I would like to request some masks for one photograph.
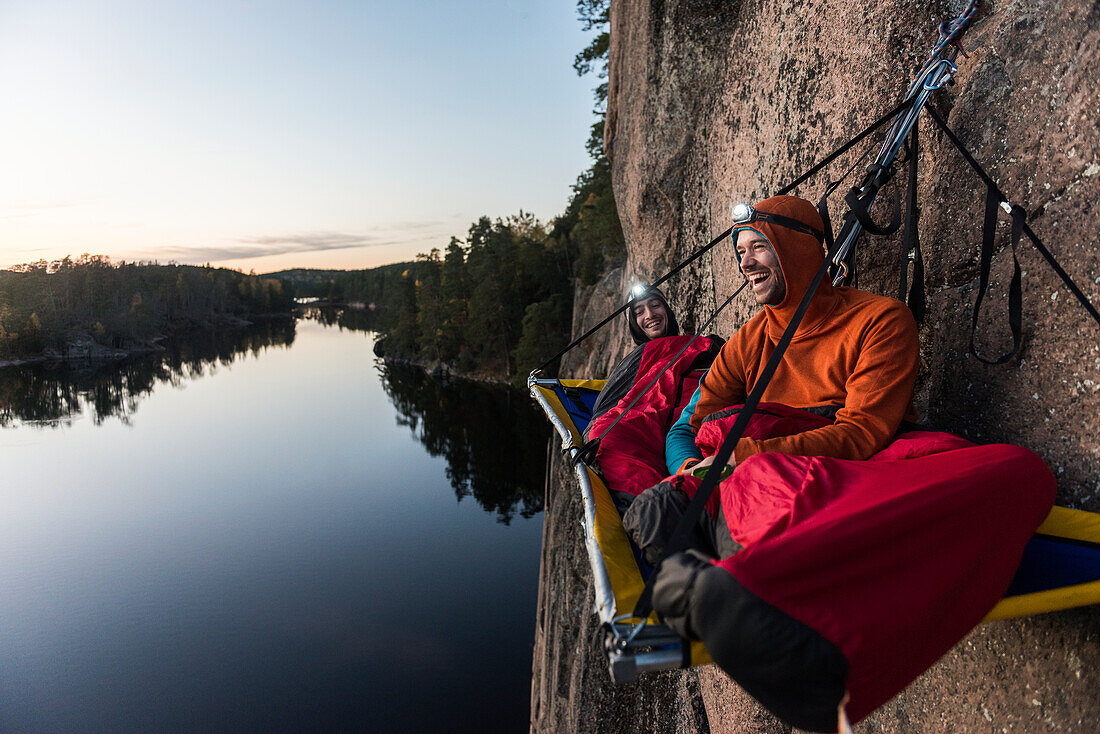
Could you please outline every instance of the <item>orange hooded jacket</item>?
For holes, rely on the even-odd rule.
[[[758,440],[741,438],[733,455],[738,462],[755,453],[769,452],[863,460],[888,445],[903,419],[916,420],[912,400],[919,350],[916,325],[909,309],[899,301],[847,287],[833,287],[827,277],[822,282],[761,400],[802,408],[827,405],[839,406],[834,424],[795,435]],[[746,226],[764,235],[775,251],[788,291],[780,304],[766,307],[727,341],[700,386],[700,396],[690,422],[695,433],[706,416],[733,405],[743,403],[776,346],[826,255],[815,237],[769,222],[754,222]],[[777,196],[761,202],[756,209],[789,217],[823,230],[823,223],[813,204],[793,196]]]

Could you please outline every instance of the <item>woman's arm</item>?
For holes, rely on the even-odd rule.
[[[674,423],[666,436],[665,447],[665,453],[666,465],[670,474],[674,474],[681,469],[683,464],[690,459],[696,461],[704,457],[695,443],[695,434],[690,425],[689,420],[694,411],[700,396],[700,390],[697,388],[682,413]]]

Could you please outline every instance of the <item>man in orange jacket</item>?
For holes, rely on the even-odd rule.
[[[759,440],[743,437],[736,446],[732,464],[758,453],[769,452],[863,460],[887,446],[903,420],[915,420],[912,398],[918,363],[917,327],[908,308],[899,301],[847,287],[833,287],[827,278],[821,283],[780,364],[761,399],[832,416],[832,425],[794,435]],[[811,202],[792,196],[776,196],[761,202],[733,232],[742,274],[749,279],[754,297],[765,307],[726,343],[702,383],[680,426],[671,433],[667,454],[671,469],[681,471],[708,466],[712,457],[702,458],[692,438],[706,418],[719,410],[742,403],[755,383],[823,261],[822,220]],[[690,449],[682,438],[688,425]]]
[[[735,474],[719,485],[718,508],[704,514],[690,549],[663,558],[652,582],[652,609],[683,638],[702,641],[711,658],[751,695],[790,725],[812,731],[844,730],[847,714],[857,721],[891,698],[967,634],[997,602],[1009,586],[1028,541],[1053,504],[1057,484],[1041,458],[1023,448],[1001,444],[979,446],[950,434],[914,429],[893,440],[906,418],[913,418],[912,397],[918,361],[917,329],[909,310],[899,301],[822,282],[734,452]],[[741,269],[763,309],[726,343],[701,383],[685,423],[689,436],[715,452],[738,417],[724,409],[745,402],[824,260],[820,218],[810,203],[793,197],[773,197],[738,219],[735,235]],[[667,541],[669,521],[658,512],[662,500],[677,514],[701,482],[679,475],[639,494],[623,516],[624,527],[649,559]],[[706,463],[698,451],[679,462],[681,474]],[[668,463],[679,459],[665,445]]]
[[[916,324],[908,307],[896,300],[848,287],[833,287],[827,278],[823,280],[760,401],[808,410],[833,420],[829,425],[795,434],[762,439],[742,437],[730,461],[731,466],[754,454],[766,452],[863,460],[886,447],[903,422],[917,419],[912,403],[919,351]],[[667,433],[665,458],[670,474],[697,472],[713,463],[713,455],[704,458],[694,439],[704,421],[725,409],[743,403],[765,366],[825,258],[822,219],[811,202],[792,196],[777,196],[762,201],[738,222],[733,234],[741,272],[750,282],[754,298],[765,308],[728,339],[683,412]],[[689,499],[674,482],[663,482],[638,496],[624,515],[624,527],[650,563],[658,560]],[[708,552],[724,557],[736,551],[719,508],[717,517],[703,517],[701,533],[712,547]]]

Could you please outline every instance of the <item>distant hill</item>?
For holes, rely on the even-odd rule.
[[[287,282],[295,286],[316,286],[337,278],[349,272],[345,270],[329,269],[316,269],[296,268],[263,274],[263,277],[274,278]]]
[[[268,273],[262,277],[277,279],[290,286],[295,295],[299,297],[318,297],[336,299],[351,298],[368,301],[378,301],[382,299],[383,283],[402,274],[416,265],[411,262],[400,262],[369,269],[351,270],[297,268]]]

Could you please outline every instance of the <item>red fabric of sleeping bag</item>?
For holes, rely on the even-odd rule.
[[[698,356],[708,351],[711,343],[709,337],[699,337],[675,362],[601,441],[597,451],[597,460],[610,489],[636,495],[661,481],[668,474],[664,458],[665,433],[686,405],[695,390],[702,372],[688,370]],[[587,434],[592,437],[599,436],[645,388],[691,338],[687,336],[658,338],[646,344],[633,387],[617,404],[592,423]]]
[[[719,488],[724,514],[733,536],[746,550],[716,563],[758,597],[817,631],[839,647],[849,661],[849,717],[858,721],[891,698],[965,636],[1003,596],[1019,563],[1025,544],[1049,511],[1055,496],[1055,479],[1040,458],[1026,449],[1004,444],[980,446],[943,432],[907,432],[866,462],[768,453],[748,457]],[[718,434],[735,419],[732,415],[712,427]]]

